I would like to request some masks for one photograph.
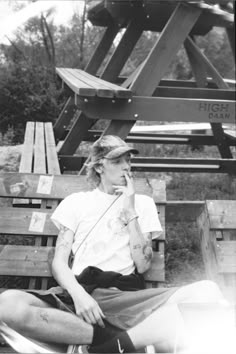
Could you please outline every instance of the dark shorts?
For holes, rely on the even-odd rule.
[[[152,288],[135,291],[123,291],[111,288],[97,288],[91,294],[98,303],[106,317],[106,322],[110,325],[122,330],[129,329],[142,321],[154,311],[164,304],[174,292],[179,288],[174,287],[172,288]],[[66,311],[74,312],[74,307],[72,299],[69,294],[60,287],[55,287],[45,291],[28,291],[49,304],[53,307]]]

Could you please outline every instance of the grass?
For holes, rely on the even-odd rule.
[[[177,223],[168,223],[166,226],[167,233],[166,256],[166,283],[168,286],[175,285],[182,285],[205,278],[204,268],[201,255],[198,233],[195,223],[189,223],[182,221]],[[144,174],[149,177],[160,178],[166,180],[167,190],[167,200],[194,200],[217,199],[235,199],[236,193],[236,176],[230,176],[226,174],[194,173],[148,173]],[[154,146],[142,145],[137,145],[140,151],[140,155],[146,156],[187,157],[200,157],[215,158],[219,157],[217,149],[213,147],[205,147],[200,150],[192,151],[189,146],[168,146],[158,145]],[[0,171],[9,171],[13,172],[18,170],[21,150],[21,145],[15,146],[0,146]],[[7,243],[7,239],[0,236],[1,243]],[[140,176],[140,173],[135,174]]]

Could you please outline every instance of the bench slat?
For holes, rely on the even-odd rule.
[[[107,98],[111,98],[115,97],[120,98],[125,98],[127,99],[132,97],[132,91],[122,87],[96,77],[86,72],[79,69],[63,68],[56,68],[56,72],[60,77],[74,92],[80,96],[88,96],[93,97],[95,96]]]
[[[66,69],[62,68],[57,68],[56,71],[57,73],[63,81],[64,82],[77,94],[83,96],[92,96],[92,97],[96,95],[96,89],[87,84],[82,81],[79,80]]]
[[[41,174],[15,173],[6,172],[0,175],[0,195],[3,197],[36,198],[37,199],[53,199],[60,200],[71,194],[76,192],[87,191],[91,189],[88,185],[86,176],[66,175],[56,175],[54,176]],[[151,186],[144,177],[134,181],[137,193],[151,195],[156,203],[166,204],[164,183],[160,182],[160,188],[153,190]],[[39,182],[43,180],[48,182],[48,186],[47,191],[50,193],[43,193],[41,188],[38,192]]]
[[[54,247],[41,247],[13,245],[7,245],[5,246],[0,246],[0,269],[1,275],[15,276],[44,277],[51,277],[51,263],[53,258],[54,252]]]
[[[219,273],[232,273],[236,275],[236,241],[221,241],[217,243],[217,259],[219,266]]]
[[[60,169],[60,167],[57,155],[56,148],[55,140],[53,130],[52,123],[50,122],[48,122],[44,124],[45,128],[46,149],[47,163],[47,172],[50,174],[59,175],[61,174]]]
[[[1,275],[16,276],[23,276],[46,277],[52,277],[51,270],[51,263],[53,258],[54,252],[54,247],[41,247],[13,245],[7,245],[5,246],[0,246],[0,263]],[[151,270],[145,273],[145,280],[151,282],[158,280],[160,281],[164,281],[164,258],[163,254],[158,252],[154,252],[154,265]]]
[[[79,69],[70,69],[74,71],[76,75],[85,79],[87,81],[92,83],[93,87],[95,87],[97,92],[97,96],[102,97],[109,97],[126,98],[130,98],[132,95],[132,91],[129,90],[123,87],[104,80],[94,76],[86,72]],[[106,92],[110,91],[111,92],[110,96],[103,96],[103,89]]]
[[[77,69],[65,69],[67,70],[78,80],[79,80],[85,83],[85,84],[89,84],[93,89],[94,87],[97,96],[102,97],[110,98],[114,97],[114,93],[113,90],[106,85],[104,80],[100,80],[101,82],[99,83],[96,77],[89,74],[85,75],[87,74],[81,70]]]
[[[34,139],[34,127],[35,123],[33,122],[28,122],[27,121],[25,134],[24,138],[24,142],[22,150],[21,159],[20,161],[19,172],[32,172],[33,159]]]
[[[230,200],[231,201],[223,200],[214,200],[212,201],[207,201],[207,207],[210,223],[211,230],[212,229],[236,229],[236,201]]]
[[[2,207],[0,215],[0,224],[1,226],[0,230],[0,234],[15,235],[20,236],[33,235],[31,236],[40,235],[41,237],[52,236],[57,236],[58,231],[56,227],[50,219],[52,212],[48,209],[25,208],[21,208],[13,207],[15,208],[7,207]]]
[[[46,169],[45,152],[45,146],[44,131],[44,127],[42,122],[36,122],[35,140],[35,144],[34,163],[34,173],[46,173]]]

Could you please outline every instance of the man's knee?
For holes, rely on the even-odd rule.
[[[196,283],[197,285],[198,283],[199,288],[205,295],[210,297],[213,296],[219,296],[221,292],[218,286],[214,281],[208,280],[203,280]]]
[[[24,323],[24,321],[27,321],[27,307],[29,307],[29,305],[25,299],[24,301],[24,296],[21,291],[15,290],[7,290],[0,294],[0,319],[8,324],[20,322]]]

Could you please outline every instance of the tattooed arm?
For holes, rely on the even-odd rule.
[[[152,248],[152,241],[153,233],[146,233],[144,235],[141,231],[137,218],[135,218],[127,225],[128,231],[129,229],[130,239],[130,251],[136,267],[139,273],[143,273],[149,269],[151,265],[153,255]]]
[[[71,294],[78,290],[78,286],[74,276],[71,270],[68,265],[69,258],[71,251],[73,242],[74,234],[71,230],[61,225],[60,230],[58,235],[55,249],[55,253],[52,265],[52,269],[53,275],[59,284]]]
[[[75,308],[76,314],[81,318],[88,323],[93,324],[98,324],[103,327],[104,326],[103,319],[105,317],[97,302],[91,297],[77,281],[71,269],[69,268],[68,263],[72,247],[74,235],[73,231],[63,226],[61,226],[57,241],[55,250],[55,254],[52,265],[52,269],[53,275],[62,288],[66,289],[71,296],[73,300]]]

